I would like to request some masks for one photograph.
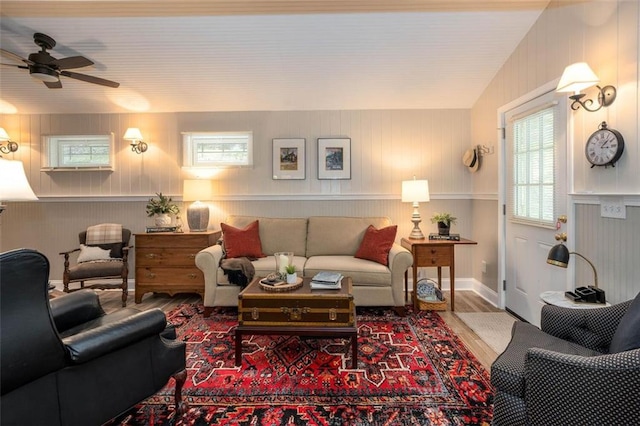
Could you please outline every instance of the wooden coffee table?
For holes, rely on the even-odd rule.
[[[352,354],[352,368],[357,368],[357,324],[352,292],[352,281],[350,277],[343,278],[341,290],[311,290],[310,285],[311,278],[304,278],[302,287],[292,291],[278,292],[263,290],[259,283],[261,277],[257,277],[238,295],[238,305],[239,324],[235,331],[235,364],[239,367],[242,363],[242,335],[295,335],[303,337],[344,338],[350,339]]]

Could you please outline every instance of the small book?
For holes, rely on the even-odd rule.
[[[343,276],[337,272],[323,271],[318,273],[312,278],[312,282],[321,283],[335,284],[340,282]]]
[[[442,235],[434,233],[430,233],[432,234],[429,234],[429,239],[432,240],[443,240],[456,241],[460,241],[460,235],[456,234]]]
[[[149,233],[171,232],[175,232],[177,228],[176,226],[170,226],[166,227],[160,226],[154,226],[152,227],[146,227],[146,232]]]
[[[342,280],[341,278],[338,282],[334,283],[319,282],[315,281],[312,280],[310,284],[311,289],[322,290],[337,290],[341,289],[341,284]]]

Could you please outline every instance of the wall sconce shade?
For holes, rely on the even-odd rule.
[[[421,222],[421,217],[419,211],[419,202],[426,202],[430,201],[428,180],[416,180],[414,175],[414,180],[402,181],[402,187],[401,202],[412,202],[413,206],[412,221],[414,225],[409,238],[414,239],[423,239],[425,238],[419,227],[419,223]]]
[[[184,180],[183,191],[183,201],[195,201],[187,209],[187,222],[191,231],[197,232],[206,231],[209,223],[209,206],[201,201],[211,199],[213,194],[212,181],[201,179]]]
[[[599,79],[586,62],[577,62],[566,67],[556,88],[556,92],[573,92],[574,94],[568,97],[574,101],[571,105],[572,110],[577,110],[581,106],[588,111],[595,112],[604,106],[608,106],[612,104],[616,97],[616,87],[609,85],[602,87],[598,85]],[[589,108],[594,102],[590,99],[583,101],[581,99],[586,95],[579,92],[595,85],[599,89],[598,100],[599,104],[597,108]]]
[[[128,128],[123,137],[123,139],[131,141],[130,146],[131,144],[132,151],[139,154],[147,151],[148,147],[148,144],[144,142],[141,132],[138,128]]]
[[[8,144],[5,146],[0,144],[0,152],[7,154],[15,152],[19,147],[17,142],[11,141],[9,136],[7,132],[6,132],[4,128],[0,127],[0,143],[6,142]]]
[[[0,158],[0,181],[2,184],[0,187],[0,213],[6,208],[1,202],[5,201],[32,201],[38,199],[34,193],[27,180],[22,161],[9,160]]]

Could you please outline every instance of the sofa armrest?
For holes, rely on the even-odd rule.
[[[573,342],[585,347],[602,352],[607,352],[611,341],[621,319],[628,308],[630,300],[616,305],[594,309],[573,309],[547,305],[543,306],[541,313],[541,329],[545,332],[559,338]]]
[[[400,244],[394,243],[389,253],[389,268],[391,272],[391,282],[394,301],[394,306],[404,306],[405,302],[404,279],[404,275],[408,268],[412,266],[413,262],[413,257],[410,251],[401,246]]]
[[[216,291],[218,286],[217,279],[218,268],[223,257],[223,250],[221,245],[214,245],[200,251],[196,256],[195,261],[197,267],[203,272],[205,283],[204,297],[203,298],[204,306],[213,306],[216,299]]]
[[[525,364],[525,399],[530,424],[554,424],[575,425],[598,424],[628,424],[629,419],[640,418],[640,408],[637,391],[640,386],[640,349],[612,354],[590,357],[563,354],[538,348],[532,348],[527,352]]]
[[[97,318],[103,316],[105,313],[100,304],[98,295],[95,291],[88,289],[78,291],[59,297],[50,300],[50,304],[51,312],[57,331],[61,333],[76,326],[87,322]]]
[[[165,315],[160,309],[156,308],[151,310],[141,312],[111,323],[105,324],[62,339],[71,361],[76,364],[84,363],[154,335],[160,336],[167,324]]]

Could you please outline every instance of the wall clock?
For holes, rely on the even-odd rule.
[[[603,121],[600,125],[598,130],[591,135],[586,142],[585,151],[586,158],[591,164],[591,168],[598,166],[614,166],[621,156],[624,150],[624,140],[621,134],[617,131],[607,127],[607,123]]]

